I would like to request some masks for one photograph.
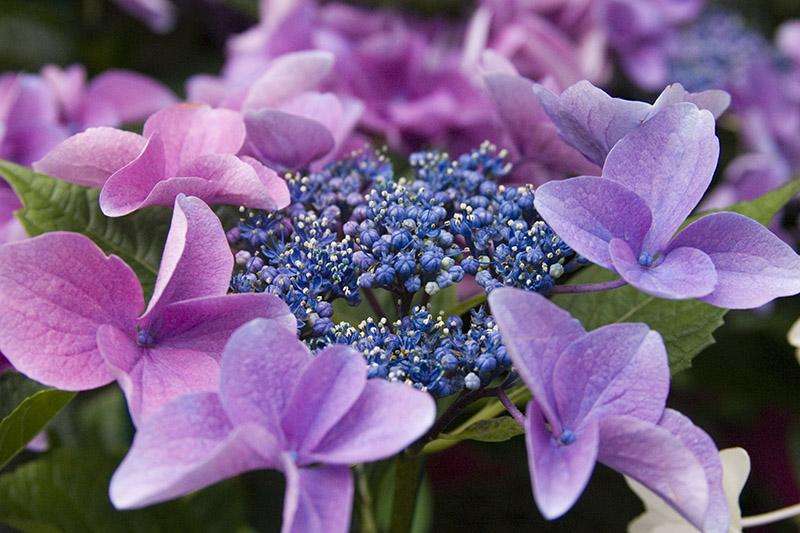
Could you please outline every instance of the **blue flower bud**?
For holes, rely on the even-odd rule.
[[[375,273],[375,281],[378,286],[387,287],[391,286],[395,279],[396,274],[395,269],[388,265],[382,264],[376,268]]]
[[[324,301],[319,301],[315,307],[315,310],[320,317],[326,318],[330,318],[333,314],[334,311],[333,306],[330,302]]]
[[[367,289],[373,287],[375,283],[374,275],[370,272],[364,272],[358,277],[357,281],[357,285],[361,288]]]

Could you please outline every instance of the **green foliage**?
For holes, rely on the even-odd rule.
[[[524,429],[511,416],[501,416],[501,417],[485,420],[478,420],[465,428],[453,433],[444,433],[440,437],[447,440],[473,440],[485,442],[502,442],[524,433]]]
[[[796,179],[785,184],[753,200],[740,202],[734,204],[724,209],[719,209],[711,210],[699,213],[688,218],[682,227],[684,227],[702,217],[713,213],[727,211],[735,212],[749,217],[766,226],[791,199],[800,192],[800,179]]]
[[[629,285],[609,291],[576,295],[568,294],[557,295],[552,299],[579,320],[588,331],[604,325],[625,322],[644,322],[662,335],[668,351],[671,371],[675,373],[691,366],[691,360],[702,350],[714,342],[713,332],[723,324],[723,318],[727,311],[696,300],[667,300],[658,298],[639,291]],[[616,275],[597,266],[585,268],[570,280],[575,284],[594,283],[615,279]]]
[[[27,533],[88,532],[162,532],[185,531],[211,532],[244,531],[245,497],[238,483],[232,481],[220,484],[177,501],[134,511],[116,512],[108,498],[109,479],[119,460],[92,449],[59,449],[19,467],[14,471],[0,477],[0,521]]]
[[[2,412],[8,411],[10,405],[16,405],[0,422],[0,469],[4,466],[26,446],[47,424],[54,417],[75,397],[76,393],[51,389],[33,390],[34,385],[29,384],[27,379],[20,377],[24,381],[20,383],[15,375],[2,375],[0,383],[0,390],[10,390],[10,398],[3,397]],[[17,403],[18,399],[31,392],[32,393]]]
[[[107,253],[113,253],[128,263],[136,273],[147,295],[152,291],[171,217],[170,210],[163,208],[147,208],[127,216],[118,218],[107,218],[100,210],[98,199],[100,191],[64,182],[35,172],[30,169],[5,161],[0,161],[0,173],[11,185],[22,201],[24,207],[16,213],[29,235],[34,236],[53,231],[68,231],[81,233],[89,237]]]
[[[668,349],[670,365],[673,374],[691,366],[691,360],[705,348],[714,342],[713,332],[724,323],[723,318],[728,311],[697,300],[664,300],[643,293],[629,286],[609,291],[576,295],[566,294],[557,295],[552,299],[581,321],[588,330],[608,324],[623,322],[644,322],[661,334]],[[740,202],[726,209],[752,218],[763,224],[768,224],[787,202],[800,191],[800,180],[795,180],[750,202]],[[616,275],[597,266],[592,266],[580,272],[569,281],[574,284],[595,283],[616,279]],[[702,213],[689,220],[695,220],[709,213]]]

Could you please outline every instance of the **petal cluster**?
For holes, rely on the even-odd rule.
[[[367,366],[361,355],[344,346],[331,346],[314,357],[293,331],[275,320],[257,319],[239,328],[230,338],[223,352],[218,394],[193,394],[175,400],[141,426],[129,453],[111,480],[111,501],[119,508],[139,507],[179,496],[242,472],[255,469],[278,469],[286,476],[283,522],[283,532],[347,532],[353,496],[353,483],[349,464],[372,461],[395,454],[421,436],[434,423],[435,405],[430,396],[405,385],[378,380],[367,380]]]
[[[698,203],[711,182],[719,151],[712,114],[689,102],[679,102],[668,106],[625,135],[610,148],[600,177],[586,176],[545,184],[536,191],[535,207],[544,219],[573,249],[593,262],[618,273],[630,284],[643,291],[660,297],[676,299],[697,298],[721,307],[734,308],[757,307],[775,298],[800,293],[800,257],[787,245],[758,223],[742,215],[722,212],[704,216],[676,234],[684,221]],[[590,129],[583,128],[575,134],[583,140],[597,139]],[[603,119],[600,124],[608,128],[617,122]]]
[[[44,158],[34,164],[36,170],[81,185],[102,187],[99,206],[107,216],[122,216],[149,205],[172,205],[178,193],[190,194],[210,203],[246,204],[257,208],[274,209],[288,204],[288,189],[275,172],[253,158],[236,156],[244,144],[246,133],[244,121],[239,113],[198,104],[176,104],[151,115],[145,123],[143,135],[106,127],[93,128],[69,138],[49,152]]]
[[[540,295],[515,289],[503,288],[490,293],[489,302],[512,362],[534,397],[527,407],[526,438],[534,497],[539,508],[547,519],[558,518],[571,508],[586,486],[596,462],[600,462],[638,481],[657,494],[698,529],[709,532],[725,532],[728,526],[728,510],[722,487],[722,471],[715,445],[709,437],[680,413],[665,408],[669,385],[669,370],[666,351],[661,336],[643,324],[612,324],[587,333],[576,319]]]
[[[0,297],[5,305],[0,317],[0,350],[19,371],[42,383],[67,390],[87,390],[117,380],[125,393],[133,419],[137,422],[171,399],[186,392],[214,390],[218,382],[219,357],[228,335],[242,324],[256,317],[271,318],[289,328],[294,328],[294,319],[287,307],[276,296],[264,294],[226,295],[234,262],[219,220],[202,200],[181,195],[176,199],[174,215],[153,294],[145,311],[142,290],[133,270],[116,256],[106,256],[89,238],[75,233],[56,232],[0,247]]]

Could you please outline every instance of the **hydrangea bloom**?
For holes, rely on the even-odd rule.
[[[40,158],[55,145],[72,134],[93,126],[117,126],[142,119],[175,101],[174,95],[163,85],[141,74],[123,70],[109,70],[87,83],[85,69],[78,64],[62,69],[51,64],[43,67],[39,76],[26,74],[7,74],[0,76],[0,157],[28,165]]]
[[[101,186],[100,207],[107,216],[121,216],[150,205],[171,205],[179,193],[192,194],[210,203],[246,204],[256,208],[273,209],[285,206],[289,199],[286,185],[275,172],[252,158],[235,156],[245,142],[245,126],[240,113],[224,109],[214,109],[200,104],[176,104],[154,114],[145,122],[143,136],[111,128],[91,128],[64,141],[33,166],[36,170],[80,185]]]
[[[242,472],[257,469],[278,469],[287,477],[282,531],[299,533],[348,532],[353,496],[353,481],[348,465],[380,459],[397,453],[418,438],[432,425],[435,415],[435,404],[430,396],[400,383],[367,379],[367,367],[362,357],[345,346],[331,346],[314,357],[293,332],[272,320],[256,319],[241,327],[230,338],[223,352],[219,393],[193,394],[176,399],[140,427],[130,451],[112,479],[110,491],[113,504],[122,509],[134,508],[180,496]]]
[[[584,489],[597,461],[635,479],[662,497],[678,512],[702,531],[724,533],[728,526],[728,509],[722,487],[722,472],[715,445],[707,435],[678,412],[664,408],[670,382],[666,350],[660,335],[643,324],[612,324],[587,333],[576,319],[540,295],[515,289],[503,288],[490,293],[489,302],[512,361],[534,398],[528,405],[525,431],[534,497],[539,508],[547,519],[559,517],[571,508]]]
[[[75,233],[55,232],[0,247],[0,298],[5,306],[0,316],[0,348],[17,370],[43,383],[66,390],[88,390],[117,380],[125,392],[133,419],[138,421],[181,393],[214,390],[218,379],[220,354],[229,333],[252,318],[267,317],[293,331],[295,321],[287,307],[276,296],[264,294],[226,295],[234,261],[218,219],[200,199],[179,195],[152,297],[145,311],[141,286],[131,268],[115,256],[106,256],[89,238]]]
[[[751,219],[734,213],[716,213],[700,218],[674,236],[687,216],[697,204],[711,181],[719,151],[712,114],[689,103],[678,103],[667,107],[616,143],[608,154],[601,177],[579,177],[545,184],[537,190],[535,205],[538,212],[573,249],[593,262],[620,274],[625,281],[641,290],[661,297],[678,299],[696,297],[718,306],[730,308],[757,307],[775,298],[800,292],[800,257],[764,227]]]
[[[627,533],[696,533],[697,529],[671,508],[658,496],[638,482],[626,476],[626,481],[631,488],[645,505],[645,512],[630,523]],[[741,448],[730,448],[718,452],[723,472],[722,479],[724,492],[727,500],[730,517],[728,533],[740,533],[742,529],[742,519],[739,498],[750,472],[750,460],[746,451]]]

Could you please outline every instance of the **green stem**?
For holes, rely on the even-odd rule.
[[[395,488],[392,511],[392,517],[388,533],[410,533],[413,522],[415,509],[421,480],[423,458],[419,457],[410,457],[405,454],[400,454],[396,460]]]
[[[362,464],[355,467],[356,473],[358,494],[361,502],[360,507],[361,531],[365,533],[377,533],[379,531],[374,511],[374,505],[367,475]]]
[[[459,316],[469,311],[475,307],[485,302],[487,298],[485,291],[468,299],[458,303],[444,313],[447,316]]]

